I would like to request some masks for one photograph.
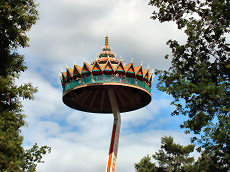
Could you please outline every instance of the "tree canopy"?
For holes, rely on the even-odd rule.
[[[218,159],[215,153],[211,152],[203,151],[200,156],[195,162],[195,158],[191,156],[191,153],[194,153],[194,149],[195,145],[194,144],[190,144],[185,146],[175,143],[172,137],[169,137],[165,136],[161,138],[161,149],[150,157],[149,155],[146,156],[141,159],[140,162],[134,164],[135,168],[138,172],[208,172],[212,172],[216,171],[221,172],[227,172],[229,168],[226,166],[219,165],[217,159]],[[153,160],[151,158],[152,156]]]
[[[230,167],[230,148],[229,144],[230,138],[230,129],[229,125],[230,121],[230,60],[229,56],[230,48],[229,40],[230,24],[230,0],[199,0],[195,1],[191,0],[150,0],[149,4],[157,8],[150,17],[154,20],[158,19],[161,22],[172,22],[176,23],[179,29],[183,30],[187,37],[186,43],[182,44],[175,40],[169,40],[167,43],[172,51],[171,67],[167,70],[157,70],[156,73],[159,76],[158,89],[170,95],[174,98],[172,104],[176,106],[176,110],[172,112],[172,115],[184,115],[189,118],[180,126],[186,129],[186,132],[192,132],[197,135],[192,140],[198,140],[199,145],[207,151],[214,152],[219,165]],[[164,56],[167,59],[169,55]]]
[[[174,143],[174,141],[172,137],[168,137],[166,136],[161,138],[161,149],[153,155],[152,156],[157,162],[157,164],[152,162],[151,161],[151,157],[148,155],[143,158],[142,158],[140,162],[135,164],[135,168],[140,172],[164,172],[168,171],[173,172],[186,171],[190,171],[193,166],[194,162],[194,158],[189,156],[194,150],[195,145],[190,144],[186,146],[183,146],[179,144]]]
[[[31,83],[23,84],[19,86],[15,84],[15,79],[20,77],[21,72],[24,72],[27,68],[24,63],[24,56],[17,53],[17,47],[27,47],[29,39],[26,34],[26,33],[35,23],[38,18],[38,11],[36,10],[37,4],[32,0],[5,0],[0,2],[0,73],[0,142],[0,169],[3,171],[22,171],[31,170],[33,169],[24,167],[25,162],[29,161],[26,155],[29,155],[31,151],[27,151],[22,147],[23,137],[20,135],[22,126],[26,124],[24,117],[21,100],[24,99],[34,99],[33,94],[37,92],[37,88],[33,87]],[[36,152],[41,155],[45,153],[44,149],[49,151],[49,147],[36,148]],[[32,162],[36,165],[39,159]],[[35,154],[31,154],[31,156],[36,156]]]
[[[187,37],[187,41],[184,45],[180,45],[177,40],[169,40],[167,43],[172,50],[172,64],[168,71],[158,71],[159,77],[159,81],[158,88],[163,91],[173,96],[176,100],[172,103],[178,108],[172,113],[176,115],[179,114],[187,115],[190,119],[184,123],[183,127],[189,128],[196,133],[199,133],[202,127],[206,126],[216,116],[229,115],[230,105],[230,82],[229,84],[230,74],[229,70],[230,66],[230,61],[229,56],[230,46],[226,40],[226,36],[229,36],[230,28],[230,2],[225,0],[200,1],[182,0],[175,1],[151,0],[149,4],[158,7],[159,11],[154,11],[153,14],[152,19],[157,19],[161,22],[171,21],[175,21],[179,29],[183,29]],[[185,104],[180,103],[181,98]]]
[[[198,171],[226,171],[230,169],[230,81],[230,46],[229,42],[230,22],[230,0],[199,0],[195,1],[191,0],[150,0],[149,5],[156,7],[152,14],[151,19],[163,22],[175,22],[179,30],[183,30],[187,38],[186,42],[183,44],[174,39],[167,42],[172,51],[171,65],[168,70],[156,70],[159,79],[158,80],[157,88],[162,91],[172,96],[175,100],[171,103],[177,107],[171,115],[184,115],[188,117],[181,126],[188,133],[192,132],[195,136],[191,140],[197,144],[198,148],[197,150],[201,152],[201,157],[196,161],[194,166],[189,170]],[[162,158],[161,151],[152,156],[162,164],[166,163],[167,157]],[[150,166],[149,155],[140,161]],[[164,56],[167,60],[169,55]]]

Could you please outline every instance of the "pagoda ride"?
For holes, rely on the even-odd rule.
[[[105,45],[102,50],[97,59],[90,64],[84,61],[83,66],[74,65],[73,69],[67,67],[66,72],[62,72],[61,77],[61,81],[63,89],[63,103],[74,109],[87,112],[96,113],[113,113],[114,119],[108,160],[106,170],[106,172],[114,172],[116,163],[118,147],[121,119],[120,112],[127,112],[139,109],[149,104],[151,100],[151,89],[153,74],[149,72],[149,69],[143,69],[142,64],[135,67],[132,61],[127,65],[124,64],[122,60],[118,60],[109,45],[107,35],[105,38]]]

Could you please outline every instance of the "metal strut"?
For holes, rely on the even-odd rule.
[[[118,149],[119,137],[121,121],[120,113],[116,98],[114,92],[112,88],[110,88],[109,90],[108,88],[108,93],[112,109],[114,118],[113,127],[112,133],[110,146],[109,153],[108,161],[106,169],[106,172],[115,172],[115,168],[117,156]]]

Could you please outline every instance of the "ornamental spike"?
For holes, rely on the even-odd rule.
[[[105,46],[109,46],[108,40],[108,36],[106,34],[105,41]]]
[[[152,69],[151,72],[153,75],[154,77],[154,69]]]

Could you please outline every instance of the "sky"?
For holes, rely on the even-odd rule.
[[[84,61],[90,62],[91,60],[95,60],[104,45],[104,40],[107,33],[109,39],[109,43],[114,53],[127,64],[133,59],[135,67],[142,62],[144,68],[150,67],[150,70],[159,69],[167,69],[170,65],[170,57],[168,60],[164,59],[165,54],[170,54],[170,50],[166,43],[169,39],[177,39],[180,43],[186,40],[184,33],[178,29],[174,23],[161,23],[151,20],[150,17],[154,7],[148,5],[148,1],[144,0],[96,0],[92,1],[88,0],[38,0],[40,17],[38,21],[28,33],[30,40],[30,47],[25,49],[19,49],[20,53],[24,54],[26,63],[28,70],[23,73],[18,84],[28,82],[32,83],[40,90],[35,95],[35,101],[23,100],[24,111],[27,116],[28,127],[23,127],[22,132],[24,139],[23,147],[30,148],[36,141],[40,146],[45,145],[51,146],[52,150],[50,154],[44,156],[45,164],[39,164],[37,170],[43,172],[98,172],[105,171],[108,156],[113,120],[112,114],[96,114],[83,112],[74,110],[66,106],[62,101],[62,89],[59,77],[61,70],[65,70],[66,66],[72,68],[74,64],[82,66]],[[179,126],[185,118],[180,116],[171,116],[170,114],[174,107],[170,105],[172,98],[156,89],[157,78],[155,77],[153,81],[152,92],[152,102],[147,106],[138,110],[121,114],[121,127],[116,171],[121,172],[135,172],[134,163],[139,162],[142,157],[148,154],[152,154],[160,149],[160,138],[163,136],[173,136],[176,142],[185,145],[190,143],[190,139]]]

